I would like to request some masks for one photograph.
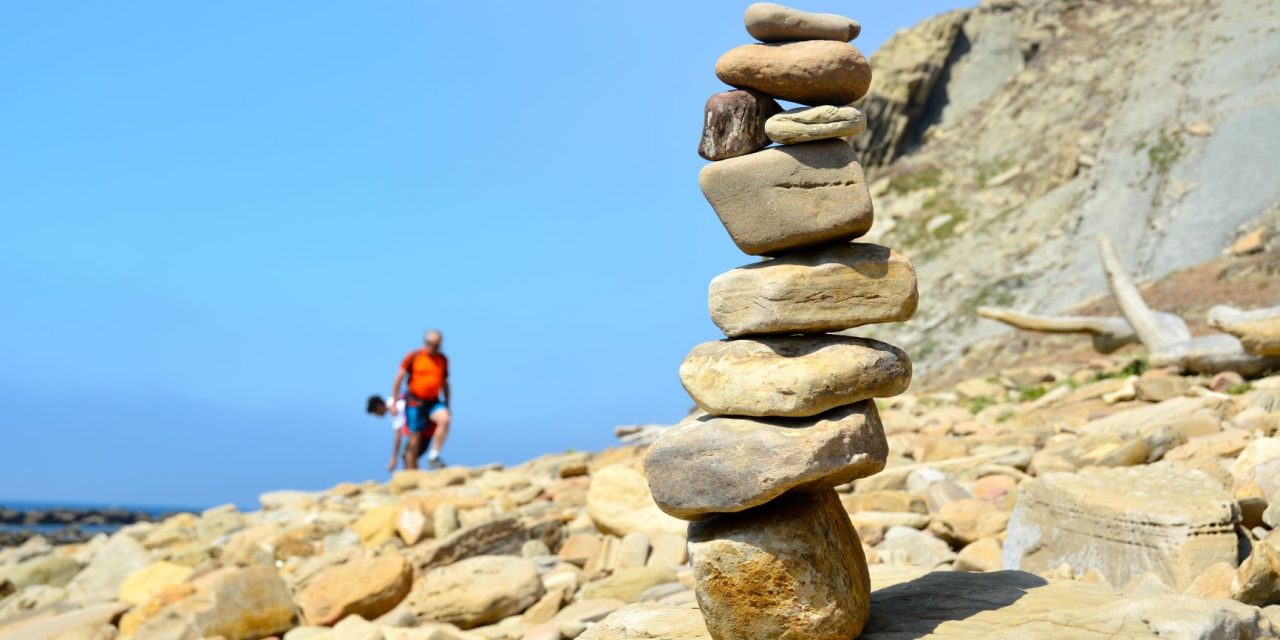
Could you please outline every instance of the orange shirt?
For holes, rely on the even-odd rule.
[[[430,354],[421,349],[410,352],[404,359],[401,366],[409,375],[409,392],[419,398],[427,400],[434,400],[438,398],[442,385],[448,374],[448,360],[442,353]]]

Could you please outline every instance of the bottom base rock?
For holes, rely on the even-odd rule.
[[[784,495],[767,504],[738,513],[715,515],[689,524],[689,552],[696,583],[696,595],[710,633],[717,640],[846,640],[858,636],[868,618],[870,586],[866,562],[856,533],[834,490]]]

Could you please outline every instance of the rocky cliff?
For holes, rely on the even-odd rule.
[[[1095,247],[1098,234],[1109,235],[1135,275],[1153,279],[1213,259],[1242,235],[1280,222],[1280,145],[1280,4],[1263,0],[1141,0],[1118,2],[1082,0],[985,0],[979,7],[944,14],[896,34],[871,58],[875,74],[870,93],[859,104],[868,117],[868,133],[856,139],[877,201],[877,224],[869,239],[899,248],[919,269],[922,306],[912,322],[876,333],[915,354],[920,370],[936,370],[982,339],[1007,333],[1003,326],[975,317],[976,306],[998,304],[1036,312],[1061,312],[1107,290]]]

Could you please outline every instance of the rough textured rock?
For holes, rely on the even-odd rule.
[[[637,603],[618,609],[577,637],[581,640],[711,640],[711,636],[707,629],[701,613],[698,609],[668,606],[652,603]]]
[[[826,490],[786,496],[746,512],[713,516],[690,524],[690,560],[697,581],[695,593],[713,637],[740,640],[794,638],[842,640],[857,637],[868,617],[869,582],[861,545],[834,491]]]
[[[407,555],[417,568],[426,569],[450,564],[462,559],[483,555],[517,555],[525,542],[539,538],[550,545],[559,539],[560,533],[559,523],[553,519],[528,519],[509,514],[505,514],[487,522],[457,530],[443,538],[419,545],[407,551]]]
[[[466,629],[495,622],[509,616],[519,614],[538,600],[545,592],[534,562],[521,558],[502,556],[479,556],[460,561],[448,566],[431,570],[415,587],[408,599],[408,607],[423,620],[451,623]]]
[[[938,572],[930,573],[872,566],[871,618],[859,640],[902,640],[919,637],[934,640],[981,640],[995,638],[1027,639],[1056,638],[1075,640],[1138,640],[1158,637],[1194,640],[1248,640],[1278,638],[1272,626],[1259,609],[1228,600],[1209,600],[1173,594],[1128,598],[1100,585],[1069,581],[1050,581],[1018,570],[986,573]]]
[[[691,416],[673,428],[651,447],[644,465],[654,500],[663,511],[676,517],[691,519],[715,513],[735,512],[761,505],[790,490],[829,488],[881,471],[886,461],[887,445],[874,402],[864,401],[809,419],[761,419]]]
[[[194,581],[195,592],[164,608],[138,628],[135,637],[139,640],[156,640],[172,638],[200,638],[221,636],[227,640],[251,640],[281,633],[295,626],[295,606],[287,586],[273,567],[256,566],[242,569],[222,568],[201,576]]]
[[[760,150],[769,144],[769,138],[765,133],[765,123],[771,116],[780,112],[781,108],[772,98],[759,92],[747,90],[733,90],[712,95],[705,104],[703,129],[698,148],[699,155],[708,160],[717,161],[744,155]]]
[[[702,191],[737,246],[747,254],[760,255],[861,236],[871,228],[875,216],[865,177],[852,147],[845,140],[833,139],[805,145],[792,145],[771,148],[752,154],[706,165],[700,170],[699,180]]]
[[[709,288],[709,306],[713,321],[729,338],[757,334],[816,333],[842,330],[877,323],[906,321],[914,314],[918,300],[915,271],[909,261],[894,251],[874,244],[851,243],[806,250],[734,269],[715,278]]]
[[[783,100],[809,105],[844,105],[854,102],[866,94],[871,82],[871,68],[857,47],[842,42],[812,40],[781,44],[752,44],[736,47],[721,56],[716,65],[716,75],[725,83],[738,88],[754,89]]]
[[[620,464],[605,467],[593,473],[592,480],[587,499],[587,512],[591,519],[601,531],[618,536],[624,536],[633,532],[664,532],[683,537],[686,525],[662,512],[654,500],[644,474],[635,469]]]
[[[854,136],[864,131],[866,126],[865,116],[854,107],[824,106],[790,109],[772,116],[766,121],[764,131],[769,140],[781,144],[796,144],[832,138]]]
[[[704,343],[693,348],[680,367],[680,378],[685,389],[702,410],[714,415],[797,417],[812,416],[837,407],[871,398],[895,396],[907,390],[911,377],[911,362],[905,353],[895,347],[878,341],[842,336],[786,337],[728,340]]]
[[[860,25],[857,21],[836,14],[816,13],[797,10],[777,4],[760,2],[749,5],[744,14],[744,20],[747,32],[756,39],[766,43],[808,40],[828,40],[846,42],[856,39],[860,32]]]
[[[1065,562],[1079,572],[1095,570],[1118,586],[1147,571],[1179,590],[1186,588],[1196,576],[1218,561],[1234,562],[1238,548],[1234,528],[1240,517],[1233,497],[1206,475],[1165,467],[1095,469],[1084,473],[1051,473],[1023,484],[1004,541],[1004,565],[1034,572],[1048,571]]]
[[[311,580],[299,594],[298,602],[309,624],[331,626],[349,615],[356,615],[371,620],[391,610],[408,594],[412,585],[413,572],[409,562],[397,554],[392,553],[375,558],[362,558],[326,569]]]
[[[1259,355],[1280,355],[1280,306],[1264,309],[1241,311],[1225,305],[1219,305],[1210,309],[1209,316],[1210,325],[1238,337],[1247,352]]]

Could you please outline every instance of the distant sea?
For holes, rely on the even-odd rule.
[[[199,513],[206,507],[190,507],[104,503],[50,502],[0,499],[0,510],[9,509],[25,512],[37,511],[66,510],[96,512],[111,509],[120,509],[131,512],[145,513],[155,520],[167,514],[179,512]],[[0,532],[11,531],[32,531],[43,534],[55,532],[68,526],[59,524],[0,524]],[[115,524],[101,525],[76,524],[80,530],[91,533],[105,532],[110,533],[119,527]]]

